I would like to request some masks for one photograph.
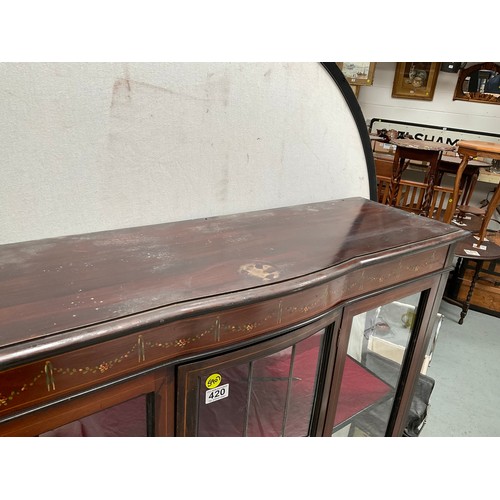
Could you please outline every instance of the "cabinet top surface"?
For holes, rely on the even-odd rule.
[[[414,215],[361,198],[338,200],[224,216],[24,242],[0,246],[0,348],[163,307],[177,305],[185,310],[195,301],[247,290],[261,290],[270,285],[284,286],[288,282],[340,265],[357,266],[395,252],[410,253],[434,246],[447,245],[462,238],[466,232],[452,226]]]

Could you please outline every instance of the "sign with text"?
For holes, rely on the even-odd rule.
[[[370,132],[376,134],[378,130],[384,129],[389,130],[393,129],[403,133],[409,133],[414,139],[432,141],[450,145],[455,145],[460,140],[475,140],[500,143],[500,135],[496,134],[442,127],[433,126],[422,124],[407,122],[386,120],[379,118],[373,118],[370,123]]]

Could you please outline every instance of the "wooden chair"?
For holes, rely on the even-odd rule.
[[[399,189],[396,198],[393,202],[393,206],[400,209],[421,215],[423,202],[427,187],[427,183],[405,180],[399,180]],[[426,215],[428,217],[448,223],[452,220],[453,212],[452,196],[454,192],[452,188],[440,186],[434,186]],[[379,203],[386,204],[391,204],[390,192],[391,182],[391,177],[386,175],[377,174],[377,199]]]
[[[391,181],[388,204],[395,206],[399,206],[398,202],[403,180],[402,175],[411,160],[422,162],[422,164],[428,164],[428,169],[423,183],[420,183],[423,190],[423,196],[421,197],[415,193],[415,196],[412,195],[412,201],[410,207],[412,211],[418,211],[419,215],[432,216],[431,208],[434,188],[436,184],[436,179],[438,175],[438,164],[443,152],[454,150],[453,146],[443,144],[431,141],[427,141],[410,139],[395,139],[390,142],[396,146],[393,164]],[[413,202],[418,199],[418,206]]]
[[[471,214],[481,217],[481,224],[478,232],[471,225],[467,229],[478,233],[479,243],[485,240],[487,230],[493,215],[500,204],[500,182],[496,186],[493,196],[486,209],[482,208],[473,207],[469,205],[457,205],[456,208],[458,213],[458,217],[466,224],[464,214]],[[462,158],[459,170],[463,172],[472,158],[478,157],[496,159],[500,159],[500,144],[483,141],[459,141],[457,145],[459,154]],[[458,186],[454,187],[454,199],[458,201]]]

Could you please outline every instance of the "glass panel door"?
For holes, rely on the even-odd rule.
[[[39,435],[41,437],[147,437],[147,395],[142,395],[66,424],[46,432]]]
[[[257,436],[307,436],[310,428],[324,343],[328,327],[317,331],[309,328],[306,336],[303,331],[297,336],[289,334],[277,343],[276,339],[232,353],[182,367],[180,378],[187,377],[187,413],[196,412],[197,416],[188,427],[187,434],[207,437],[211,436],[232,437]],[[178,406],[184,407],[182,400]]]
[[[200,374],[199,385],[199,403],[198,436],[307,436],[312,408],[319,355],[324,329],[310,337],[290,347],[260,358],[246,361],[238,365],[218,370],[220,377],[219,389],[208,389],[207,384],[214,373]]]
[[[402,367],[417,317],[417,307],[421,297],[421,292],[359,314],[353,317],[337,407],[334,421],[333,436],[385,436],[401,374]],[[428,378],[421,374],[418,384],[427,386]],[[431,354],[430,350],[422,368],[424,374]]]

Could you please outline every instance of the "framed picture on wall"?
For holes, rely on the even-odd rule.
[[[336,63],[346,78],[348,82],[352,85],[372,85],[373,81],[373,77],[376,63],[364,62],[339,62]]]
[[[398,62],[396,66],[392,92],[392,97],[399,98],[426,100],[432,100],[434,93],[440,68],[440,63],[436,62]]]

